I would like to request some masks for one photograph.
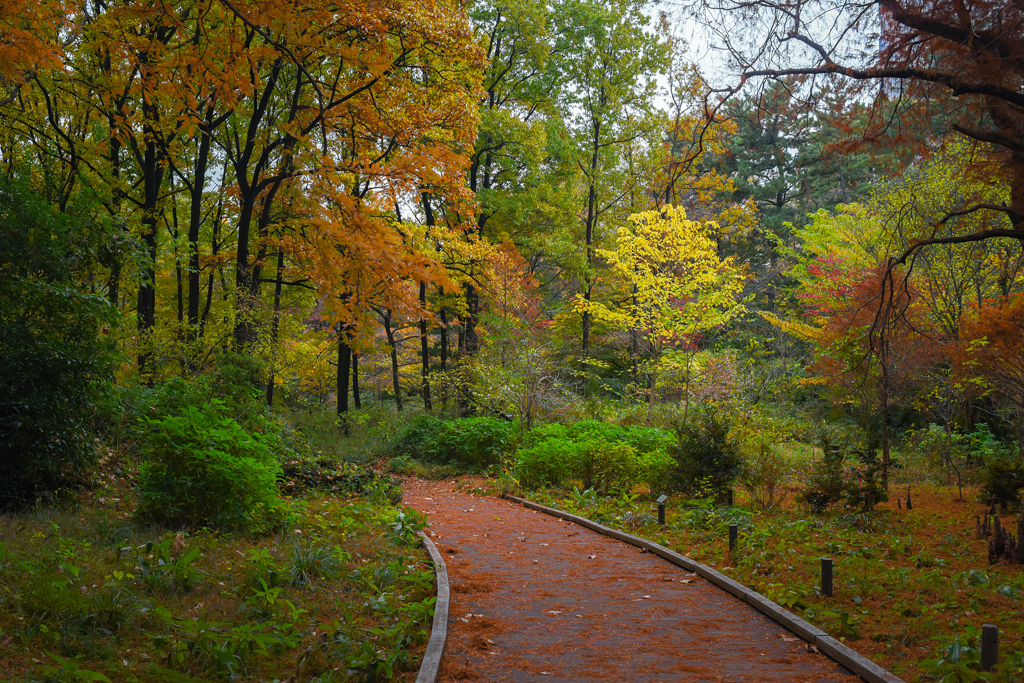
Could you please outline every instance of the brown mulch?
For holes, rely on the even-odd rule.
[[[851,682],[858,678],[758,612],[704,580],[649,553],[575,525],[504,500],[458,492],[451,481],[434,482],[408,478],[404,485],[404,503],[428,515],[428,532],[447,561],[452,593],[448,643],[441,672],[441,681],[678,681]]]

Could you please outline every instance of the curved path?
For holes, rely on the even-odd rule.
[[[809,650],[807,644],[745,604],[702,579],[637,548],[505,500],[456,492],[452,483],[408,479],[404,486],[404,503],[428,515],[428,533],[445,557],[452,589],[448,641],[441,671],[441,681],[663,681],[854,682],[859,678],[826,657]]]

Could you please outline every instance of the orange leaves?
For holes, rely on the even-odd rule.
[[[17,82],[23,81],[29,71],[57,68],[62,64],[63,54],[60,35],[69,18],[66,13],[69,8],[62,2],[54,0],[45,1],[35,0],[0,0],[0,77]]]
[[[1012,298],[994,303],[961,320],[961,336],[963,343],[956,353],[956,364],[959,375],[967,381],[981,388],[994,390],[1001,398],[1016,406],[1024,408],[1024,293]]]

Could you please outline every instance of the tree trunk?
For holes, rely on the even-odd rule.
[[[594,265],[595,257],[594,242],[593,238],[597,220],[597,175],[599,164],[600,139],[602,123],[600,117],[595,115],[593,122],[592,155],[589,172],[587,214],[585,228],[586,267],[587,271],[584,282],[584,297],[588,307],[584,310],[582,321],[581,353],[585,372],[590,348],[590,337],[592,318],[589,306],[592,299],[593,287],[593,275],[591,271]],[[603,88],[600,97],[600,103],[604,104],[604,94]]]
[[[393,330],[391,326],[391,311],[387,310],[383,322],[387,341],[389,345],[392,370],[392,377],[397,412],[402,412],[403,408],[397,352]]]
[[[439,336],[440,350],[440,365],[442,371],[446,371],[449,352],[448,345],[448,327],[447,310],[443,306],[440,311],[440,317],[441,323]],[[440,292],[443,294],[443,290]]]
[[[886,491],[888,491],[889,478],[889,461],[890,455],[889,432],[888,421],[889,423],[889,403],[888,370],[887,362],[883,359],[880,364],[882,372],[881,390],[882,448],[882,457],[881,462],[883,485]]]
[[[191,188],[188,242],[188,303],[187,310],[189,333],[193,338],[198,333],[200,296],[200,277],[199,244],[203,204],[202,200],[205,187],[212,137],[210,129],[214,111],[212,106],[207,107],[205,125],[199,128],[200,141],[195,166],[195,175]]]
[[[359,355],[353,351],[352,356],[352,393],[354,405],[356,409],[361,409],[361,402],[359,386]]]
[[[460,339],[460,356],[474,357],[479,349],[479,340],[476,325],[478,319],[480,306],[479,295],[474,284],[467,282],[465,290],[465,297],[467,305],[467,314],[464,320],[464,329]]]
[[[206,324],[211,310],[215,269],[211,268],[208,278],[205,307],[199,321],[198,337],[201,338],[204,336]],[[220,246],[219,241],[219,237],[223,208],[223,199],[218,206],[217,214],[212,227],[211,247],[212,255],[214,258],[218,255]]]
[[[148,386],[153,385],[151,339],[155,324],[155,273],[157,257],[157,205],[164,172],[159,151],[156,142],[156,132],[151,125],[157,120],[156,108],[151,104],[144,104],[145,122],[143,128],[145,143],[142,172],[143,179],[142,230],[145,258],[142,268],[137,300],[137,317],[138,341],[141,349],[137,359],[138,369],[143,382]]]
[[[425,318],[421,318],[419,323],[421,347],[422,375],[422,393],[425,410],[432,411],[429,375],[430,371],[429,358],[429,347],[427,331],[427,322]],[[419,288],[419,300],[422,308],[425,312],[426,306],[426,286],[425,282],[421,282]]]
[[[273,398],[275,379],[277,348],[278,343],[280,307],[283,282],[283,268],[284,256],[283,251],[279,250],[277,259],[272,322],[270,343],[271,347],[271,357],[266,397],[268,406],[273,406]]]
[[[337,414],[342,423],[346,437],[350,434],[348,419],[349,401],[349,389],[351,349],[347,341],[347,331],[341,330],[338,337],[337,378],[336,384],[337,396]]]

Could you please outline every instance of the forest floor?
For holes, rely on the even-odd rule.
[[[154,683],[193,681],[350,680],[357,675],[383,675],[389,667],[396,681],[414,681],[425,646],[434,604],[434,573],[412,527],[400,529],[399,511],[386,501],[353,495],[313,494],[292,503],[293,520],[288,528],[258,537],[203,529],[180,533],[134,523],[131,496],[106,498],[87,495],[70,510],[47,508],[19,514],[0,515],[0,683],[99,681]]]
[[[837,682],[855,680],[852,673],[807,647],[806,643],[746,605],[701,578],[637,548],[499,498],[460,491],[457,482],[409,479],[404,482],[404,503],[428,516],[428,532],[446,559],[452,591],[448,644],[441,673],[441,681],[477,680],[496,681],[707,681],[732,680]]]

